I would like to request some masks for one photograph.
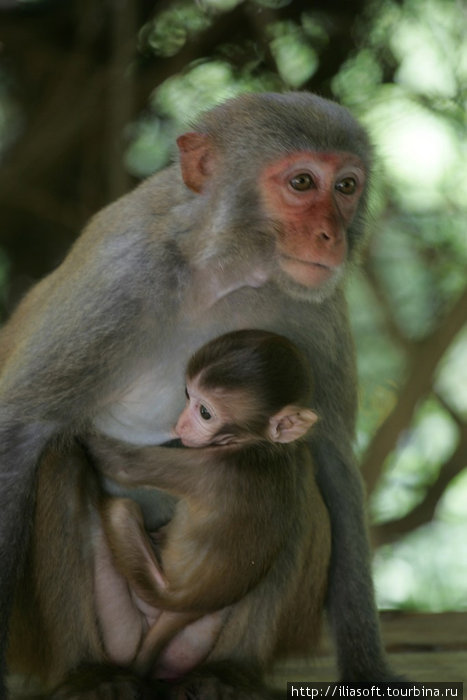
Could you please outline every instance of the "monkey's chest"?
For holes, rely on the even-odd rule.
[[[145,362],[140,374],[135,367],[133,378],[129,385],[121,389],[116,396],[95,419],[95,427],[105,434],[134,444],[159,444],[172,438],[171,432],[177,416],[183,405],[183,365],[179,357],[173,355],[171,363],[161,362],[152,366]]]
[[[247,327],[271,329],[277,326],[277,308],[268,303],[266,309],[263,303],[263,295],[256,289],[244,288],[226,297],[209,309],[196,315],[181,315],[163,326],[154,328],[152,341],[146,344],[144,355],[136,346],[133,365],[128,368],[125,380],[114,390],[95,420],[95,427],[104,434],[135,444],[160,444],[173,438],[172,430],[185,403],[185,370],[189,358],[201,345],[215,337],[229,331]]]

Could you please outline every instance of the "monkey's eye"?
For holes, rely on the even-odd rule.
[[[347,195],[353,194],[356,190],[357,184],[356,180],[352,177],[347,177],[335,184],[335,189],[344,194]]]
[[[200,405],[199,412],[203,420],[210,420],[212,416],[211,415],[204,405]]]
[[[188,401],[190,397],[189,398],[189,394],[187,389],[185,386],[185,396]]]
[[[306,173],[302,173],[293,177],[289,182],[290,186],[294,189],[298,191],[305,191],[310,189],[313,185],[313,180],[310,174]]]

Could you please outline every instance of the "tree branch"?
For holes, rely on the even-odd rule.
[[[444,353],[467,320],[467,286],[457,301],[432,334],[420,343],[414,344],[408,368],[406,381],[401,391],[396,405],[380,427],[369,446],[362,462],[362,474],[370,494],[380,475],[383,463],[390,453],[395,447],[400,434],[409,426],[418,402],[430,392],[436,368]]]
[[[109,125],[108,144],[108,200],[114,200],[128,190],[131,183],[131,179],[125,168],[123,155],[124,149],[123,133],[125,128],[131,121],[135,114],[134,81],[131,72],[131,65],[135,57],[136,41],[138,28],[137,5],[133,0],[115,0],[110,7],[111,17],[111,27],[112,55],[109,72],[108,89],[108,121]]]
[[[456,449],[451,457],[443,466],[436,481],[429,488],[422,502],[415,507],[410,513],[401,518],[372,528],[372,534],[378,546],[393,542],[403,535],[432,520],[437,506],[451,480],[461,472],[467,465],[467,422],[462,427],[460,439]]]
[[[393,342],[406,352],[410,353],[412,345],[410,341],[403,333],[394,316],[388,297],[381,284],[380,278],[375,272],[368,257],[362,265],[361,268],[373,292],[378,303],[379,308],[382,312],[383,320],[386,331]]]

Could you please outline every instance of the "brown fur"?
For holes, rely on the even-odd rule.
[[[315,482],[313,470],[306,447],[255,442],[244,446],[190,449],[143,448],[132,450],[110,442],[95,439],[90,442],[93,452],[97,449],[102,470],[111,472],[128,485],[153,486],[167,490],[180,498],[174,518],[166,527],[161,553],[162,567],[168,583],[167,589],[159,587],[152,572],[158,565],[143,529],[131,528],[135,520],[134,503],[120,499],[107,501],[104,518],[105,526],[117,566],[140,596],[153,605],[168,610],[187,613],[179,616],[169,616],[165,624],[158,622],[144,649],[142,667],[146,669],[158,652],[181,626],[205,613],[236,603],[258,585],[262,596],[275,594],[280,580],[286,578],[296,600],[300,596],[303,566],[302,552],[307,551],[308,586],[303,606],[309,609],[307,620],[307,639],[302,648],[311,648],[319,633],[322,607],[325,595],[330,548],[330,530],[328,516]],[[284,618],[285,627],[279,639],[296,639],[296,619],[289,632],[290,618]],[[270,661],[266,652],[263,661]],[[147,562],[152,553],[153,562]]]

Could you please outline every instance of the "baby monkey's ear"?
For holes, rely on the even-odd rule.
[[[304,436],[318,419],[317,414],[309,409],[298,406],[288,405],[281,410],[269,419],[268,434],[269,439],[275,442],[286,443],[294,441]]]

